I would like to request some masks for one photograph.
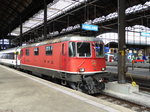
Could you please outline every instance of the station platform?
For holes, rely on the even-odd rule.
[[[131,112],[133,111],[129,109],[106,101],[80,92],[62,86],[42,79],[13,69],[0,65],[0,112]]]
[[[150,77],[150,73],[149,69],[143,68],[134,68],[133,71],[131,67],[128,67],[128,69],[127,73],[128,73],[138,76],[145,76]],[[117,66],[107,66],[106,69],[107,71],[113,73],[117,73],[118,71],[118,70]]]
[[[141,79],[145,80],[150,81],[150,63],[134,63],[134,66],[132,66],[132,63],[127,63],[126,66],[128,67],[127,70],[127,76],[131,77],[132,75],[133,78],[140,79],[141,81]],[[115,75],[113,76],[117,76],[118,70],[118,66],[117,68],[118,63],[116,62],[108,62],[106,63],[107,67],[106,68],[107,72],[111,72],[111,73]]]
[[[135,64],[130,63],[126,63],[127,66],[130,67],[134,66],[134,68],[142,68],[149,69],[150,67],[150,63],[133,63]],[[106,65],[109,66],[117,66],[118,64],[118,62],[106,62]]]

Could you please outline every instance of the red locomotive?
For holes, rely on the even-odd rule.
[[[26,70],[31,71],[37,74],[49,76],[53,78],[61,79],[62,84],[68,84],[73,88],[91,94],[98,93],[102,91],[105,87],[103,80],[108,75],[105,71],[106,66],[105,62],[104,53],[104,44],[100,39],[92,37],[88,37],[73,35],[67,35],[69,36],[65,36],[58,38],[45,41],[24,46],[25,47],[16,48],[16,52],[21,52],[19,53],[14,53],[16,62],[17,60],[16,66],[22,69]],[[3,53],[0,53],[0,58]],[[0,59],[0,62],[2,62],[2,59]]]

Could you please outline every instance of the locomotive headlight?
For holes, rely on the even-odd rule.
[[[105,71],[106,69],[107,68],[102,68],[102,71]]]
[[[84,72],[85,70],[85,68],[81,68],[80,67],[79,72]]]

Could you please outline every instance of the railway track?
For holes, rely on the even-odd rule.
[[[95,96],[104,100],[106,100],[110,102],[114,103],[118,105],[125,106],[123,107],[129,108],[134,111],[137,112],[150,112],[150,108],[146,107],[147,106],[138,105],[136,104],[122,99],[116,98],[112,96],[107,95],[104,93],[101,95]],[[134,78],[134,80],[139,86],[139,90],[140,92],[145,94],[150,95],[150,82],[149,80],[145,80],[137,78]],[[129,83],[133,82],[132,81],[130,77],[127,77],[127,82]],[[114,77],[114,81],[117,81],[117,79],[118,78]]]
[[[140,87],[141,92],[142,91],[145,91],[149,93],[150,95],[150,88],[146,87]]]
[[[112,103],[118,105],[128,108],[136,112],[150,112],[150,108],[143,106],[132,103],[118,98],[115,98],[111,96],[106,95],[103,93],[100,95],[96,95],[94,96],[101,99]]]

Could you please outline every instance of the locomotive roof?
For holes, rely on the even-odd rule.
[[[44,45],[53,43],[57,43],[67,41],[97,41],[103,43],[103,41],[102,40],[98,38],[85,36],[73,35],[69,35],[65,36],[57,38],[44,41],[32,44],[27,45],[22,47],[23,48],[32,47]]]

